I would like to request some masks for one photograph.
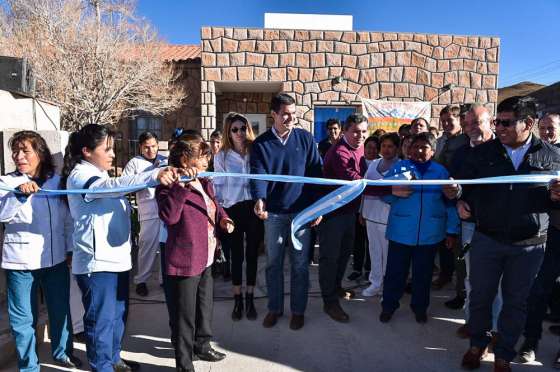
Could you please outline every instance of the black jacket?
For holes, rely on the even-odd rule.
[[[546,184],[497,184],[495,185],[478,185],[464,186],[461,198],[469,204],[476,223],[476,229],[498,241],[510,244],[523,245],[540,244],[546,242],[546,233],[548,225],[548,212],[553,208],[558,208],[558,204],[551,201],[549,192]],[[560,170],[560,153],[559,149],[533,136],[530,147],[518,169],[516,171],[505,148],[497,138],[471,149],[460,168],[455,175],[457,179],[472,179],[488,177],[529,174],[549,174]]]

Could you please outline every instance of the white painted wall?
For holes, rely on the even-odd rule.
[[[60,111],[59,107],[41,100],[35,100],[6,91],[0,89],[0,130],[11,129],[16,129],[20,130],[24,129],[35,130],[60,130]],[[34,121],[34,110],[35,108],[36,124]]]
[[[352,31],[353,27],[353,15],[335,15],[313,14],[270,13],[265,13],[264,20],[264,28],[281,29],[293,29],[316,30]]]

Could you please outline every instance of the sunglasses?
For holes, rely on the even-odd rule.
[[[504,126],[502,127],[507,128],[511,126],[515,126],[519,120],[517,119],[510,119],[506,120],[502,119],[496,119],[494,120],[494,124],[497,128],[498,125]]]
[[[232,127],[231,130],[232,133],[236,133],[240,130],[245,133],[247,131],[247,127],[245,126],[241,126],[243,127]]]

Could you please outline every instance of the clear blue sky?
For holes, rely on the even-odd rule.
[[[272,1],[266,0],[138,0],[138,13],[151,21],[164,39],[173,44],[199,44],[201,26],[219,26],[264,27],[264,12],[308,13],[313,14],[345,14],[353,16],[354,30],[432,33],[499,36],[501,40],[499,87],[523,81],[531,81],[544,84],[549,84],[560,81],[560,0],[469,0],[465,1],[441,0],[375,0],[276,0]]]

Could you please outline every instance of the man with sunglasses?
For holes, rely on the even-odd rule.
[[[494,348],[495,357],[494,371],[501,372],[511,371],[510,363],[516,355],[515,346],[524,327],[527,310],[527,298],[542,262],[547,234],[548,220],[547,212],[560,206],[560,183],[557,179],[549,184],[491,184],[456,187],[455,191],[460,198],[457,204],[459,214],[462,219],[474,218],[476,226],[469,251],[471,284],[469,330],[471,346],[462,358],[462,367],[471,370],[479,368],[490,340],[490,331],[492,320],[492,305],[501,281],[503,305],[498,322],[498,339]],[[560,171],[560,151],[531,134],[536,119],[536,103],[525,98],[516,96],[502,101],[497,107],[496,138],[473,148],[457,173],[457,178],[463,179],[545,173]]]
[[[318,148],[319,152],[322,159],[324,159],[327,153],[331,146],[337,143],[340,138],[341,132],[341,124],[339,120],[335,118],[331,118],[326,121],[327,137],[318,143]]]

